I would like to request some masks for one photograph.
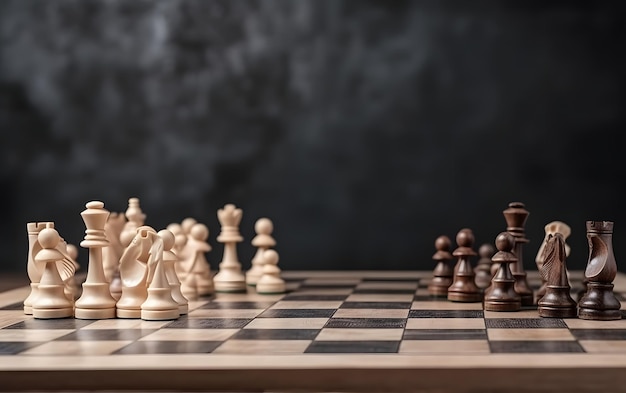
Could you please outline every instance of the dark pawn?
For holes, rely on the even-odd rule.
[[[540,317],[563,318],[571,318],[577,316],[577,305],[570,295],[571,289],[567,276],[565,240],[561,233],[549,234],[543,254],[543,264],[540,271],[541,276],[545,283],[545,293],[538,301],[538,312]]]
[[[437,238],[435,242],[436,253],[433,255],[432,259],[437,262],[437,263],[433,272],[433,276],[428,286],[428,291],[431,296],[447,296],[448,290],[453,281],[453,269],[449,262],[453,259],[453,255],[450,253],[451,243],[450,238],[444,235]]]
[[[510,269],[510,264],[517,262],[517,258],[513,252],[515,244],[515,240],[513,236],[507,232],[502,232],[497,237],[495,241],[496,247],[499,251],[490,259],[497,268],[497,269],[490,286],[486,289],[484,299],[484,310],[489,311],[517,311],[521,309],[521,296],[514,290],[515,283],[515,279]]]
[[[466,228],[459,231],[456,237],[456,241],[458,248],[453,251],[453,256],[459,258],[454,269],[454,281],[448,289],[448,300],[459,302],[478,302],[482,301],[482,291],[475,285],[475,274],[470,262],[470,258],[478,254],[472,248],[474,241],[474,237],[473,232]]]
[[[484,289],[488,287],[491,283],[492,277],[495,275],[491,273],[492,265],[492,259],[491,259],[495,252],[494,246],[489,243],[485,243],[479,248],[478,253],[480,258],[475,269],[475,280],[476,284],[479,288]]]
[[[613,293],[613,281],[617,274],[617,266],[613,251],[612,239],[614,223],[609,221],[587,221],[586,225],[588,242],[590,251],[585,274],[587,281],[587,292],[583,295],[578,304],[579,308],[578,316],[582,319],[593,320],[612,320],[621,319],[620,303]]]

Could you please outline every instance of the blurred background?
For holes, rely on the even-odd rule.
[[[254,222],[261,217],[272,218],[282,270],[325,269],[432,269],[435,237],[446,234],[453,240],[460,228],[473,228],[477,247],[492,241],[506,226],[502,212],[512,200],[524,202],[529,211],[524,266],[536,270],[534,260],[548,222],[558,219],[571,225],[569,268],[583,269],[588,259],[585,220],[615,220],[614,247],[619,269],[626,271],[626,211],[620,187],[625,178],[626,127],[626,2],[374,1],[308,0],[294,1],[104,1],[93,0],[61,1],[3,0],[0,6],[0,183],[3,192],[0,272],[26,272],[28,221],[54,221],[62,237],[78,246],[86,230],[80,215],[87,201],[102,200],[109,211],[124,212],[129,197],[139,197],[148,224],[158,230],[190,216],[209,226],[212,250],[206,257],[216,270],[224,248],[214,239],[220,231],[216,211],[228,202],[243,209],[239,258],[246,269],[253,255]],[[80,248],[79,263],[87,269],[87,250]]]

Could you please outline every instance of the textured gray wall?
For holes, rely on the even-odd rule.
[[[525,266],[531,268],[546,223],[557,218],[572,225],[570,268],[584,267],[588,252],[583,223],[589,219],[615,220],[617,265],[626,267],[624,196],[617,191],[624,179],[626,70],[624,7],[621,2],[513,2],[421,1],[408,2],[326,1],[39,1],[0,1],[0,179],[5,201],[2,206],[2,270],[26,271],[26,221],[53,220],[68,242],[79,244],[85,230],[79,214],[88,200],[102,200],[110,211],[124,211],[128,197],[139,196],[150,225],[158,229],[190,215],[210,226],[213,252],[207,256],[215,269],[221,257],[216,210],[230,201],[244,209],[240,258],[246,268],[251,257],[254,220],[265,215],[273,219],[282,269],[431,269],[434,238],[469,227],[475,230],[477,243],[492,242],[505,225],[502,212],[510,201],[523,200],[530,212]],[[86,249],[80,252],[86,267]]]

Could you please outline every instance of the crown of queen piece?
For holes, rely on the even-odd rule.
[[[105,247],[109,245],[109,242],[106,236],[104,229],[105,224],[110,214],[108,210],[104,209],[104,203],[99,201],[91,201],[86,204],[86,210],[80,213],[86,227],[84,240],[79,244],[83,247],[89,248],[90,247]]]
[[[610,221],[587,221],[586,224],[586,228],[588,232],[608,233],[612,233],[613,232],[614,222]]]
[[[511,202],[508,206],[503,212],[507,225],[507,230],[515,234],[524,235],[524,227],[527,219],[530,213],[525,209],[525,204],[521,202]]]
[[[219,209],[217,213],[219,221],[221,225],[221,231],[217,239],[219,242],[241,242],[243,239],[239,231],[239,227],[242,217],[242,210],[238,208],[233,204],[226,204],[223,209]]]

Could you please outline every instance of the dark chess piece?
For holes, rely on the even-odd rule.
[[[497,269],[489,287],[485,290],[484,301],[484,310],[489,311],[517,311],[521,309],[521,296],[514,290],[515,283],[515,279],[510,269],[510,264],[517,262],[517,258],[513,252],[515,241],[514,237],[508,232],[502,232],[497,237],[495,241],[496,247],[499,251],[490,259],[497,268]]]
[[[484,289],[488,287],[491,283],[494,274],[491,273],[492,266],[493,264],[491,259],[495,252],[494,246],[489,243],[485,243],[478,249],[479,260],[474,270],[475,272],[475,283],[479,288]]]
[[[544,226],[545,236],[538,250],[535,260],[538,272],[541,272],[545,257],[544,251],[550,235],[554,235],[555,233],[559,233],[563,236],[563,240],[566,242],[571,233],[571,227],[562,221],[552,221]],[[541,276],[541,285],[535,293],[535,299],[538,301],[544,296],[547,283]],[[569,258],[570,250],[569,245],[565,242],[565,256]]]
[[[612,320],[621,319],[620,304],[613,291],[613,281],[617,274],[617,266],[613,251],[612,240],[614,223],[610,221],[586,221],[587,237],[590,251],[585,274],[587,281],[587,292],[583,295],[578,304],[579,308],[578,315],[580,319],[595,320]]]
[[[515,290],[521,297],[522,306],[532,306],[534,303],[534,294],[527,281],[527,275],[524,269],[523,258],[523,246],[530,241],[525,236],[525,225],[529,212],[525,209],[525,205],[520,202],[511,202],[503,212],[507,225],[507,230],[515,239],[514,253],[518,259],[516,263],[511,264],[511,271],[516,280],[515,285]]]
[[[449,237],[444,235],[438,237],[435,242],[436,253],[433,255],[432,259],[437,262],[437,263],[433,272],[433,276],[428,286],[428,291],[431,296],[447,296],[449,288],[453,281],[453,269],[449,262],[453,259],[453,255],[450,253],[451,241]]]
[[[472,248],[475,239],[471,229],[464,228],[459,231],[456,237],[456,242],[458,246],[453,252],[453,256],[458,258],[457,262],[454,269],[454,277],[453,282],[448,289],[448,294],[447,299],[451,301],[462,302],[481,302],[483,295],[481,289],[476,286],[475,281],[475,274],[470,262],[470,258],[478,254]]]
[[[545,293],[538,301],[538,312],[540,317],[563,318],[572,318],[577,316],[577,304],[571,296],[571,288],[569,284],[566,265],[566,253],[565,240],[562,234],[557,232],[548,236],[543,253],[543,263],[540,272],[542,278],[545,283]]]

